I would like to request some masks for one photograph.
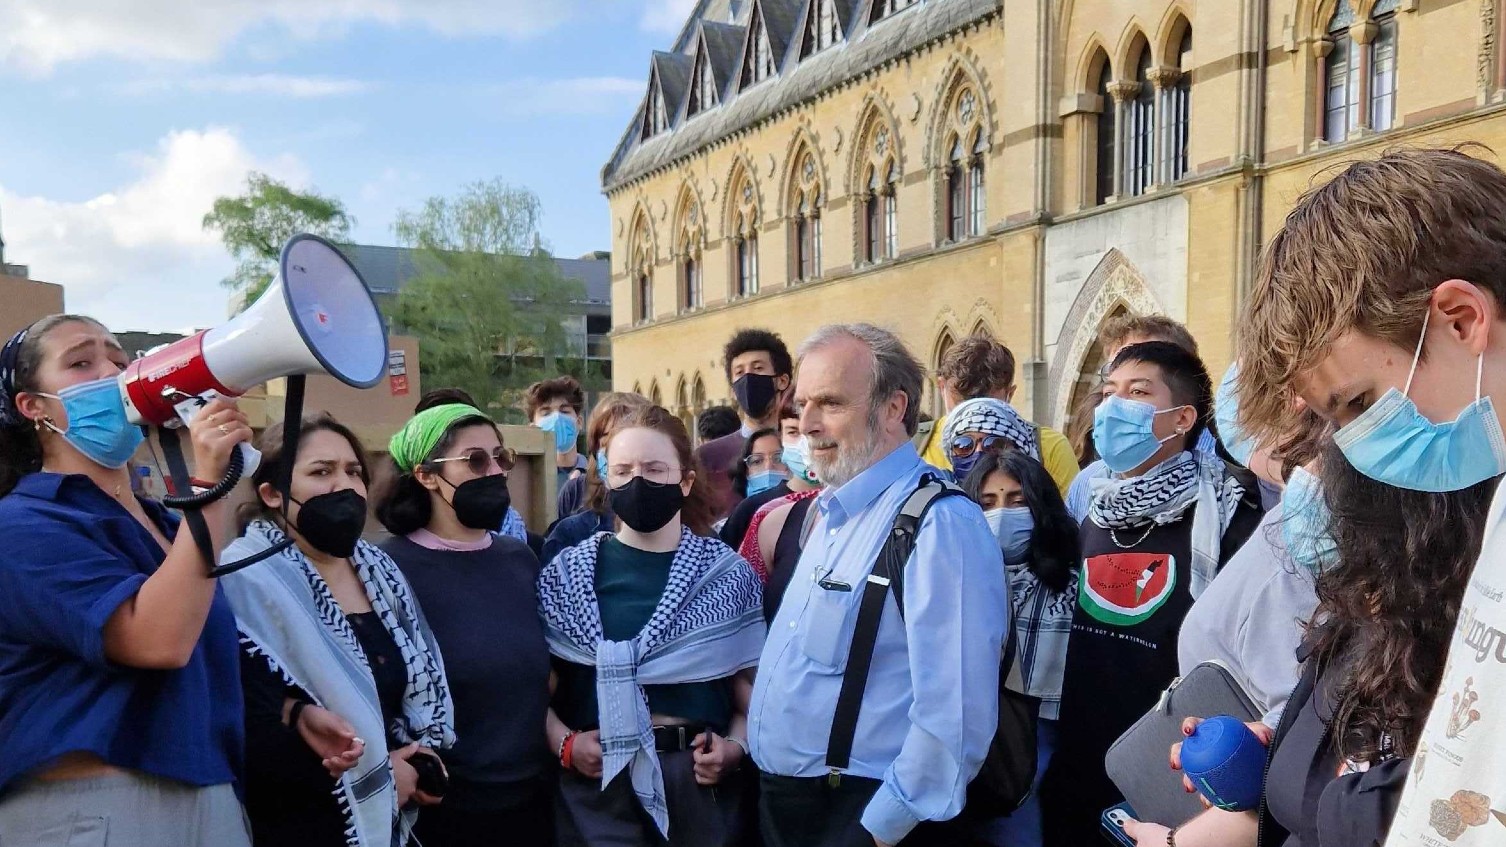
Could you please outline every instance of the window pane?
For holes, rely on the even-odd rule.
[[[1371,128],[1378,130],[1389,130],[1393,124],[1396,81],[1396,21],[1392,18],[1379,22],[1378,33],[1372,44],[1371,73]]]
[[[947,236],[951,241],[959,241],[965,236],[964,229],[965,198],[960,167],[955,165],[947,170],[948,223]]]
[[[1095,204],[1103,204],[1114,192],[1115,110],[1115,104],[1108,91],[1111,73],[1107,61],[1105,60],[1096,91],[1102,102],[1102,108],[1097,119]]]
[[[818,211],[811,221],[811,234],[812,278],[818,278],[822,273],[821,248],[821,219]]]
[[[970,227],[970,234],[975,236],[983,234],[985,223],[985,204],[983,170],[982,164],[974,164],[969,171],[970,193],[969,200],[969,211],[971,216]]]
[[[1327,76],[1326,87],[1324,139],[1330,142],[1340,142],[1346,139],[1350,125],[1349,120],[1350,61],[1351,43],[1348,35],[1335,37],[1332,49],[1326,61]]]
[[[897,254],[897,221],[896,198],[893,193],[884,197],[885,220],[884,225],[886,243],[885,248],[885,258],[895,258]],[[897,186],[893,186],[891,190],[897,190]]]

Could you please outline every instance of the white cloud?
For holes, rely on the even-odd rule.
[[[697,0],[646,0],[640,24],[644,30],[664,34],[677,35],[683,27],[687,19],[697,4]]]
[[[579,115],[608,113],[620,110],[624,100],[635,104],[643,95],[646,84],[645,80],[616,77],[584,77],[561,79],[524,78],[500,83],[487,87],[488,92],[497,99],[499,107],[505,112],[516,115]]]
[[[229,296],[218,283],[233,267],[215,235],[202,229],[201,220],[217,197],[241,192],[248,170],[262,170],[291,183],[302,184],[308,179],[304,167],[290,156],[265,159],[254,156],[229,129],[211,128],[201,131],[175,131],[162,138],[153,152],[127,156],[138,172],[131,182],[79,202],[13,194],[0,184],[0,207],[4,207],[8,258],[30,265],[34,277],[64,285],[68,309],[97,317],[117,330],[211,324],[224,316]]]
[[[372,85],[359,80],[313,76],[301,76],[268,73],[254,74],[215,75],[183,78],[156,78],[130,81],[119,86],[120,92],[131,95],[162,94],[180,92],[227,95],[260,95],[296,99],[325,98],[358,94],[371,90]]]
[[[255,27],[272,26],[286,39],[303,40],[329,37],[352,25],[421,26],[447,36],[499,35],[521,39],[549,30],[577,14],[589,0],[189,0],[0,0],[0,61],[36,73],[47,73],[57,64],[99,57],[135,60],[207,61],[216,57],[240,34]]]

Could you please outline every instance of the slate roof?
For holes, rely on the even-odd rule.
[[[788,63],[779,77],[725,99],[719,107],[698,115],[694,121],[679,121],[667,131],[643,140],[643,106],[639,109],[602,172],[602,186],[606,192],[663,167],[881,65],[1000,10],[1001,0],[928,0],[869,26],[865,19],[872,0],[848,0],[838,6],[847,6],[846,41],[796,63]],[[691,60],[686,54],[654,53],[654,68],[683,68],[675,94],[666,104],[682,103]],[[665,71],[660,71],[661,89],[668,99],[671,93]],[[793,29],[784,33],[785,44],[791,42]],[[698,15],[706,5],[704,0],[697,8]],[[794,19],[787,24],[792,28],[800,23]],[[769,2],[766,14],[775,6]]]
[[[804,0],[755,0],[763,15],[764,22],[769,35],[770,45],[776,68],[783,69],[792,45],[798,50]]]
[[[420,272],[415,261],[416,251],[408,248],[379,245],[342,245],[341,249],[357,269],[373,293],[379,295],[394,295]],[[611,301],[610,260],[603,258],[575,259],[556,258],[555,262],[564,276],[582,282],[586,291],[584,306],[609,306]]]
[[[702,26],[702,34],[715,80],[720,101],[725,102],[731,95],[740,53],[743,44],[746,31],[745,27],[727,24],[705,22]]]

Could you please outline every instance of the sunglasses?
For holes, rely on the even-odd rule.
[[[1013,442],[1004,436],[996,435],[985,436],[975,439],[971,436],[962,435],[954,437],[949,447],[952,457],[965,459],[979,452],[997,455],[1015,446]]]
[[[435,465],[454,462],[465,462],[467,469],[477,476],[485,476],[493,460],[504,474],[509,473],[516,465],[516,453],[512,448],[498,447],[489,452],[481,448],[472,448],[465,451],[460,456],[442,458],[431,460],[428,464]]]

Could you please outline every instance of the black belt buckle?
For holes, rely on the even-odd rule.
[[[690,749],[690,743],[702,730],[698,727],[682,725],[653,727],[656,751],[668,753],[673,752],[680,752]]]

